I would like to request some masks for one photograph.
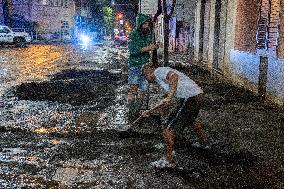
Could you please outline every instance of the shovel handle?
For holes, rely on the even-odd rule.
[[[143,116],[139,116],[137,119],[132,122],[132,126],[133,125],[135,124],[143,118]]]

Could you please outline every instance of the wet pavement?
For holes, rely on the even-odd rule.
[[[194,66],[179,68],[188,73],[203,87],[206,93],[206,103],[200,117],[206,125],[206,131],[211,139],[212,148],[208,150],[202,150],[191,147],[196,138],[191,129],[187,129],[182,138],[178,138],[176,149],[176,158],[178,166],[173,169],[158,170],[151,167],[150,163],[160,158],[163,154],[163,145],[157,118],[151,117],[143,122],[134,126],[132,132],[124,132],[128,127],[126,101],[127,88],[126,83],[126,63],[128,54],[125,49],[112,48],[105,46],[95,46],[89,49],[82,49],[69,45],[33,45],[27,48],[21,49],[12,48],[6,49],[0,49],[0,67],[2,71],[0,75],[0,109],[0,188],[129,188],[283,188],[283,127],[284,123],[283,112],[278,108],[261,104],[253,93],[237,88],[225,83],[214,81],[207,72],[201,70]],[[162,96],[157,86],[151,86],[150,104],[154,104]],[[175,57],[173,64],[177,65],[189,61],[183,57]]]

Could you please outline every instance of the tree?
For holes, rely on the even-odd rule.
[[[162,4],[164,20],[164,66],[168,66],[169,62],[169,50],[168,52],[169,44],[169,35],[170,31],[169,27],[170,21],[172,15],[176,4],[176,0],[172,0],[172,4],[168,3],[168,1],[166,0],[162,0]]]
[[[107,35],[111,34],[112,32],[112,30],[114,22],[114,18],[113,9],[111,7],[107,6],[103,7],[104,20],[104,24],[106,29]]]
[[[92,0],[94,1],[90,1],[90,6],[92,17],[94,22],[94,26],[99,33],[99,30],[101,35],[103,30],[104,32],[105,25],[104,12],[103,8],[107,6],[110,6],[110,2],[107,0]]]

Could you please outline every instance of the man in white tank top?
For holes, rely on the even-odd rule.
[[[196,119],[202,106],[204,102],[204,97],[203,90],[192,80],[184,74],[176,70],[169,67],[161,67],[155,68],[150,64],[146,64],[143,68],[143,72],[146,79],[150,82],[156,82],[162,88],[166,95],[167,96],[163,99],[152,108],[142,113],[142,116],[147,117],[152,113],[157,113],[161,114],[164,119],[164,124],[163,135],[166,146],[166,160],[164,160],[169,166],[174,165],[173,160],[173,150],[175,139],[176,133],[180,134],[186,126],[192,126],[200,141],[204,148],[208,148],[207,141],[207,137],[203,129],[203,125],[200,121],[196,121]],[[165,162],[161,163],[165,164]]]

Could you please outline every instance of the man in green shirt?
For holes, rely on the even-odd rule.
[[[133,112],[135,115],[135,111],[140,108],[144,100],[147,83],[144,76],[142,72],[142,66],[147,63],[149,63],[150,56],[150,52],[157,48],[157,45],[153,43],[152,33],[153,35],[151,18],[146,15],[139,13],[136,19],[136,29],[133,30],[129,36],[129,40],[128,45],[130,55],[128,61],[128,82],[129,86],[128,99],[129,110],[131,119],[133,118]]]

